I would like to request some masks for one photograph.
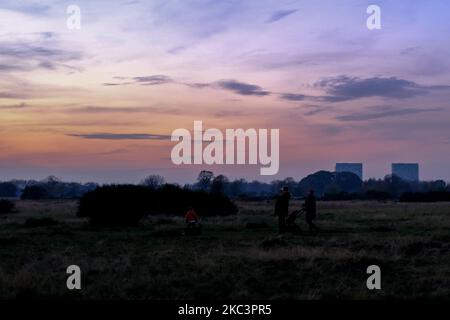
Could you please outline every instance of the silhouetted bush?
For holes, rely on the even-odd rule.
[[[45,217],[43,218],[31,218],[27,219],[24,225],[27,228],[41,227],[45,227],[57,225],[59,224],[59,222],[49,217]]]
[[[15,203],[9,200],[0,200],[0,214],[6,214],[15,212]]]
[[[33,186],[29,186],[25,187],[21,196],[21,199],[28,200],[37,200],[46,199],[47,197],[47,193],[44,187],[36,185],[31,185]]]
[[[322,200],[327,201],[338,201],[359,200],[375,200],[382,201],[395,199],[392,195],[387,192],[370,190],[363,193],[354,193],[342,192],[334,194],[325,194],[322,198]]]
[[[3,182],[1,183],[0,184],[0,197],[9,198],[13,198],[17,196],[18,190],[16,185],[10,182]]]
[[[93,191],[86,193],[80,200],[78,211],[77,215],[81,217],[88,217],[93,225],[136,225],[143,216],[149,212],[149,202],[153,196],[153,190],[144,186],[126,185],[111,185],[97,188]]]
[[[23,191],[21,197],[23,199],[39,200],[44,199],[74,199],[79,198],[87,192],[94,190],[98,185],[94,183],[89,183],[83,184],[72,182],[63,182],[55,177],[51,176],[41,181],[27,181],[28,184]]]
[[[395,198],[394,195],[390,194],[389,192],[373,190],[369,190],[364,193],[364,198],[361,200],[381,200],[379,201],[387,200],[391,200]]]
[[[86,193],[80,200],[78,212],[78,216],[83,217],[88,217],[93,224],[100,225],[134,225],[138,223],[141,218],[147,214],[163,214],[183,216],[189,206],[193,206],[200,216],[211,216],[236,214],[238,210],[235,204],[229,200],[226,196],[219,194],[213,194],[202,191],[195,191],[181,188],[177,186],[167,184],[158,189],[149,188],[144,186],[126,185],[118,185],[102,186],[91,192]]]
[[[204,191],[184,189],[174,185],[167,184],[159,189],[154,191],[154,197],[152,202],[150,205],[150,213],[158,213],[178,215],[184,215],[188,206],[193,206],[200,216],[219,216],[235,214],[238,212],[236,205],[226,196],[222,194],[210,193]]]
[[[364,195],[357,193],[353,193],[342,192],[334,194],[326,193],[322,198],[322,200],[327,201],[339,201],[354,200],[358,200],[362,198],[363,196]]]
[[[400,202],[450,202],[450,192],[440,191],[434,191],[430,192],[409,192],[402,194],[400,198]]]

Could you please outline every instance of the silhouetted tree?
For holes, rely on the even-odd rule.
[[[299,183],[299,187],[301,191],[302,196],[306,196],[309,190],[313,189],[318,197],[322,197],[324,195],[326,187],[334,182],[334,174],[330,172],[326,171],[319,171],[315,173],[310,175],[309,175],[301,180]]]
[[[16,197],[18,192],[18,189],[16,185],[10,182],[4,182],[0,183],[0,197]]]
[[[196,186],[201,190],[206,191],[210,190],[211,184],[214,177],[214,176],[213,172],[204,170],[202,170],[199,174],[197,180]]]
[[[156,189],[162,186],[165,182],[165,180],[163,176],[159,175],[150,175],[141,181],[141,185],[152,188],[152,189]]]
[[[362,187],[363,183],[359,176],[351,172],[336,172],[335,175],[336,175],[335,182],[338,187],[342,192],[353,193],[357,192],[361,192]]]
[[[386,186],[387,192],[397,198],[406,192],[411,192],[412,190],[411,185],[412,184],[407,181],[406,181],[395,175],[388,175],[384,177],[384,182]]]
[[[437,181],[432,181],[429,183],[429,187],[427,191],[445,191],[446,189],[446,182],[442,180],[435,180]]]
[[[229,182],[228,178],[226,176],[222,175],[217,175],[213,180],[211,184],[211,192],[217,194],[225,194],[227,190]]]
[[[33,186],[28,186],[24,189],[22,194],[21,197],[22,199],[35,200],[39,200],[47,198],[47,193],[44,187],[37,185],[31,185]]]
[[[247,183],[245,179],[240,179],[230,182],[229,187],[229,195],[232,197],[236,197],[240,196],[244,194],[246,190],[246,185]]]
[[[56,184],[61,183],[61,179],[53,175],[51,175],[47,177],[41,181],[41,183],[46,184]]]
[[[339,185],[335,182],[331,182],[331,183],[325,186],[324,191],[324,195],[329,195],[327,196],[333,195],[337,195],[343,192]]]

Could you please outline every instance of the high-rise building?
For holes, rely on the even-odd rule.
[[[406,181],[419,181],[419,164],[417,163],[393,163],[392,166],[392,175],[394,175]]]
[[[335,167],[335,171],[338,172],[350,172],[356,174],[362,181],[363,179],[363,164],[361,163],[336,163]]]

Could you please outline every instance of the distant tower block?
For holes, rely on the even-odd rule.
[[[337,172],[350,172],[356,174],[362,181],[363,179],[363,164],[361,163],[336,163],[335,170]]]
[[[419,164],[417,163],[393,163],[392,166],[392,175],[394,175],[406,181],[419,181]]]

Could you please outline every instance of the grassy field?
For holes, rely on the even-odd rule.
[[[204,231],[202,237],[183,237],[183,219],[176,217],[148,217],[137,228],[119,229],[94,229],[85,220],[75,217],[77,201],[17,201],[18,213],[0,216],[0,299],[240,299],[371,299],[450,298],[450,203],[410,204],[371,202],[319,202],[317,223],[324,231],[316,236],[308,234],[305,222],[301,218],[298,222],[304,232],[300,235],[277,236],[276,218],[272,216],[273,202],[239,203],[240,214],[232,217],[203,219]],[[72,264],[80,265],[82,272],[82,290],[69,291],[66,287],[66,267]],[[382,290],[369,291],[366,286],[366,268],[373,264],[379,265],[382,273]],[[27,218],[50,217],[60,223],[52,226],[33,227],[26,224]],[[291,209],[300,208],[300,202],[292,202]]]

